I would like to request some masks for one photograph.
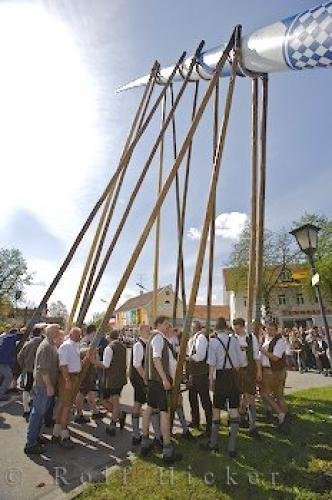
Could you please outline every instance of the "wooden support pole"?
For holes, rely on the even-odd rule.
[[[153,279],[153,289],[152,312],[152,325],[157,317],[157,297],[159,282],[159,268],[160,246],[160,212],[159,212],[156,223],[155,246],[154,266]],[[162,186],[163,171],[164,161],[164,134],[160,143],[159,169],[158,182],[157,193],[157,197],[159,196]],[[167,100],[167,95],[166,93],[162,103],[161,130],[165,123],[166,108]]]
[[[264,248],[264,227],[265,205],[266,173],[266,142],[267,122],[268,100],[268,75],[261,76],[262,84],[262,103],[260,129],[260,139],[259,143],[260,151],[259,176],[259,185],[257,207],[257,221],[256,244],[256,262],[255,281],[256,285],[255,296],[255,334],[259,336],[259,325],[261,321],[262,291],[263,268],[264,262],[263,256]]]
[[[75,253],[96,215],[115,184],[119,174],[126,162],[129,162],[135,147],[143,135],[160,103],[167,90],[165,87],[159,96],[145,121],[140,128],[136,136],[128,148],[125,154],[122,158],[116,170],[109,181],[104,191],[97,201],[87,218],[78,234],[67,255],[51,283],[34,313],[28,322],[26,331],[22,337],[17,347],[18,352],[21,349],[25,341],[29,337],[34,325],[38,320],[48,301],[69,265]],[[169,82],[172,80],[177,70],[178,65],[176,65],[169,78]],[[184,52],[179,59],[179,63],[181,64],[187,54]],[[155,62],[156,71],[159,71],[159,63]],[[141,99],[140,106],[143,104]]]
[[[195,269],[185,322],[181,340],[175,378],[172,389],[171,408],[171,427],[173,420],[175,410],[177,406],[181,382],[183,374],[183,368],[186,356],[187,344],[191,327],[192,319],[201,277],[209,230],[213,212],[215,196],[220,170],[223,151],[225,142],[233,96],[234,87],[236,79],[236,72],[238,60],[238,30],[237,28],[232,39],[232,49],[236,39],[236,43],[232,65],[232,73],[229,84],[222,123],[218,139],[218,143],[214,160],[207,204],[196,263]]]
[[[84,310],[84,305],[86,302],[91,289],[92,284],[107,234],[114,212],[119,195],[129,164],[129,161],[123,168],[118,181],[111,205],[108,203],[105,215],[103,212],[103,220],[102,231],[99,238],[98,246],[95,252],[94,257],[87,280],[77,320],[77,325],[82,326],[85,317]],[[157,62],[151,70],[149,81],[145,89],[142,101],[142,105],[138,111],[132,125],[122,153],[122,158],[129,146],[133,138],[139,131],[140,127],[144,120],[156,82],[157,71],[159,70],[159,64]],[[137,124],[139,117],[140,120],[137,126]]]
[[[248,273],[247,294],[247,331],[252,331],[253,305],[254,301],[255,285],[256,259],[256,238],[257,204],[257,193],[258,163],[257,148],[258,126],[258,79],[253,77],[252,82],[252,137],[251,180],[251,214],[250,237],[250,248]]]
[[[140,176],[132,192],[120,222],[118,226],[98,272],[88,297],[84,305],[83,313],[86,314],[95,293],[105,271],[116,244],[118,240],[127,219],[136,197],[147,173],[149,168],[162,140],[164,134],[168,127],[174,113],[182,97],[184,91],[189,81],[190,75],[192,72],[193,68],[189,68],[188,72],[188,76],[184,81],[182,85],[175,101],[167,116],[153,147],[140,175]],[[180,66],[180,60],[175,67]],[[176,69],[173,72],[175,75]]]
[[[234,33],[233,33],[217,66],[216,71],[210,82],[201,102],[178,154],[178,156],[171,169],[164,183],[156,204],[152,210],[135,248],[131,256],[117,288],[114,293],[99,329],[92,342],[91,348],[95,347],[101,334],[107,325],[112,315],[125,286],[134,267],[153,226],[172,183],[191,142],[217,82],[222,69],[234,44]],[[189,70],[186,77],[186,80],[190,78],[191,71]],[[179,99],[179,92],[176,101]]]
[[[95,255],[98,243],[100,243],[102,231],[105,226],[105,224],[111,203],[115,185],[114,183],[111,190],[108,194],[99,221],[85,264],[77,290],[69,317],[67,322],[66,329],[68,333],[72,325],[81,296],[88,273],[91,267],[92,261]],[[149,81],[145,89],[137,111],[132,124],[120,159],[120,163],[133,137],[139,120],[143,115],[142,111],[146,101],[150,88],[155,80],[156,76],[156,72],[158,68],[157,63],[155,63],[150,73]],[[121,178],[123,178],[123,174],[126,170],[128,163],[123,168],[119,182],[121,182]]]
[[[214,196],[212,212],[212,216],[210,224],[209,258],[208,282],[207,293],[207,314],[206,329],[208,336],[210,332],[211,312],[213,285],[214,257],[215,235],[216,202],[216,190]],[[218,134],[219,112],[219,81],[215,89],[214,115],[213,138],[213,159],[215,158],[217,149]]]
[[[189,178],[192,149],[192,140],[188,149],[185,173],[182,202],[180,222],[180,227],[178,240],[177,263],[175,290],[175,295],[173,307],[173,326],[175,326],[175,322],[177,311],[179,288],[181,269],[181,261],[183,264],[183,243],[185,222],[187,203],[187,197],[189,185]],[[196,113],[199,87],[199,80],[195,84],[195,88],[193,101],[192,114],[191,119],[193,120]],[[186,315],[186,297],[184,275],[184,267],[183,269],[183,289],[182,291],[183,319]]]

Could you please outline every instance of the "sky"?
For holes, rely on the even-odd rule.
[[[157,58],[163,67],[172,64],[184,50],[191,54],[203,38],[207,49],[227,40],[236,24],[241,23],[245,34],[316,5],[314,0],[267,2],[263,0],[207,0],[203,3],[191,0],[172,1],[152,0],[3,0],[0,4],[0,60],[2,75],[0,82],[0,159],[2,187],[0,229],[0,247],[19,247],[28,263],[29,270],[34,273],[33,283],[26,291],[26,301],[38,304],[64,258],[85,219],[116,167],[143,89],[115,95],[115,89],[148,72]],[[331,69],[273,74],[270,79],[267,156],[266,226],[273,230],[288,227],[306,211],[331,215],[332,156]],[[217,196],[217,228],[213,303],[223,303],[221,270],[227,263],[232,246],[249,217],[250,195],[250,103],[251,87],[249,79],[238,79],[234,99]],[[184,250],[187,289],[190,288],[207,196],[212,157],[212,109],[210,105],[198,129],[193,150]],[[90,309],[90,314],[104,309],[112,295],[156,198],[158,161],[157,157],[152,165]],[[175,189],[167,197],[161,216],[160,286],[175,283],[176,245]],[[110,229],[109,243],[137,178],[160,127],[159,111],[134,154]],[[93,226],[50,301],[61,300],[70,308],[93,235]],[[122,295],[122,301],[138,293],[137,281],[151,290],[154,237],[152,233]],[[179,145],[189,127],[193,91],[190,87],[176,116]],[[172,167],[170,136],[165,141],[165,173]],[[206,268],[197,302],[206,303]],[[226,87],[227,79],[221,82],[221,94]]]

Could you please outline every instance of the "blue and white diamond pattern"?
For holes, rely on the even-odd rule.
[[[287,65],[293,69],[300,70],[306,68],[327,67],[332,65],[332,0],[308,11],[303,14],[287,20],[288,29],[285,37],[284,54]]]

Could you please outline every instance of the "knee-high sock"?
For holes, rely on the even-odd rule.
[[[220,421],[219,419],[217,420],[213,420],[212,423],[211,434],[210,441],[210,445],[213,447],[217,446],[218,442],[219,431],[220,427]]]
[[[140,437],[139,420],[139,414],[132,414],[132,421],[133,433],[133,437],[139,439]]]
[[[30,397],[30,393],[27,391],[23,391],[22,397],[22,401],[23,407],[24,412],[29,412],[30,410],[30,408],[29,403],[31,398]]]
[[[249,405],[248,407],[249,425],[249,429],[252,430],[252,429],[256,428],[256,406],[254,405]]]
[[[151,421],[155,436],[155,438],[159,440],[161,439],[160,422],[160,413],[158,412],[153,412],[151,416]]]
[[[182,406],[181,406],[177,408],[176,411],[177,414],[182,428],[184,433],[188,431],[189,430],[188,427],[187,422],[185,418],[184,411]]]
[[[240,422],[240,418],[236,417],[238,418],[230,418],[230,427],[229,436],[228,447],[228,451],[235,451],[237,438],[238,431]]]

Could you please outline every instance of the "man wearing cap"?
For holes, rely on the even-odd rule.
[[[243,318],[236,318],[233,322],[233,326],[241,347],[242,365],[239,371],[239,384],[242,395],[241,406],[241,415],[247,411],[248,411],[249,423],[249,433],[252,437],[259,438],[259,434],[256,425],[256,404],[255,400],[256,390],[256,383],[260,383],[262,378],[262,373],[259,355],[259,345],[256,336],[251,333],[246,333],[245,326],[245,322]]]
[[[34,369],[33,404],[29,420],[27,432],[27,439],[24,451],[27,455],[34,454],[39,454],[42,452],[40,436],[42,426],[45,414],[54,396],[58,378],[58,354],[56,346],[57,339],[61,334],[59,325],[55,324],[49,324],[45,330],[45,338],[38,347],[36,354]]]
[[[239,341],[228,329],[225,318],[219,317],[216,323],[216,333],[214,337],[210,339],[208,357],[210,388],[214,392],[213,399],[213,415],[211,435],[209,442],[203,446],[213,451],[218,451],[218,439],[220,424],[220,411],[226,409],[226,403],[228,403],[229,420],[230,424],[228,447],[228,452],[230,457],[236,456],[236,443],[240,420],[239,410],[240,398],[240,393],[237,374],[242,362],[241,351]]]

